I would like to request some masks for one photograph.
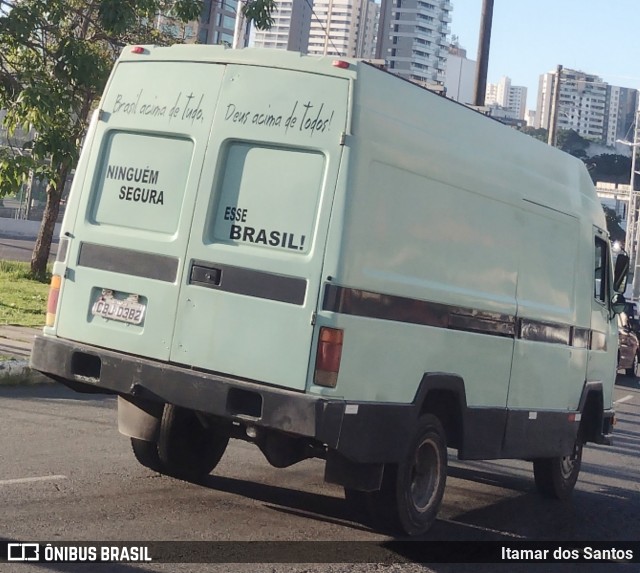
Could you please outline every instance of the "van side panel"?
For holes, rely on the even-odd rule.
[[[350,262],[336,272],[335,283],[360,289],[366,284],[371,306],[386,306],[384,295],[392,294],[405,299],[385,321],[375,320],[378,311],[372,307],[369,316],[344,318],[346,337],[351,336],[345,344],[341,375],[345,384],[340,389],[348,398],[363,395],[372,400],[408,402],[414,398],[416,387],[397,378],[400,371],[405,378],[419,380],[425,371],[456,372],[475,383],[467,389],[467,399],[473,404],[505,407],[514,338],[482,334],[500,326],[508,328],[498,316],[515,314],[516,255],[503,250],[499,244],[501,236],[515,236],[514,210],[498,200],[490,202],[496,218],[489,220],[475,216],[485,200],[475,194],[434,180],[426,176],[383,163],[379,159],[393,159],[392,149],[371,145],[372,160],[350,183],[350,199],[345,208],[344,232],[341,247],[343,260]],[[437,314],[440,304],[456,310],[460,327],[453,331],[435,320],[421,320],[417,315],[424,312]],[[468,315],[481,310],[496,316],[496,321],[468,323]],[[468,358],[461,372],[461,352]],[[414,321],[423,322],[423,326],[406,326]],[[434,302],[431,309],[424,307],[421,302]],[[502,233],[494,233],[496,224],[502,228]],[[466,261],[462,265],[451,261]]]
[[[525,201],[522,206],[524,214],[519,232],[523,238],[518,277],[518,314],[522,317],[536,317],[527,320],[523,318],[520,336],[516,340],[508,404],[509,408],[564,410],[569,408],[569,389],[582,387],[585,379],[589,337],[576,335],[571,327],[577,320],[575,290],[578,273],[579,254],[580,234],[580,221],[575,217]]]

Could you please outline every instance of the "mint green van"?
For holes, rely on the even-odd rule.
[[[303,56],[283,51],[197,46],[127,47],[119,58],[87,134],[62,226],[44,331],[36,340],[31,367],[78,391],[117,394],[119,431],[130,438],[135,456],[143,465],[169,475],[196,480],[213,471],[231,438],[254,442],[273,466],[286,467],[311,456],[326,460],[325,481],[344,486],[347,502],[367,505],[376,524],[412,535],[424,533],[436,518],[445,487],[448,449],[456,450],[459,459],[531,459],[539,492],[558,498],[568,497],[577,482],[583,443],[610,443],[614,414],[612,404],[617,348],[616,314],[623,303],[626,257],[619,256],[614,267],[603,211],[582,162],[447,99],[362,62]]]

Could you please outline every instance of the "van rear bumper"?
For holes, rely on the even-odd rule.
[[[280,431],[315,440],[355,462],[381,463],[397,461],[401,453],[398,438],[406,432],[413,408],[412,404],[382,404],[368,403],[356,405],[337,399],[330,399],[213,373],[194,370],[187,367],[143,358],[54,337],[39,335],[35,338],[30,367],[80,392],[115,394],[160,403],[169,403],[226,419]]]

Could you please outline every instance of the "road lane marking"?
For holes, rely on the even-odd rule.
[[[437,521],[439,521],[451,524],[475,529],[505,536],[520,539],[527,539],[527,537],[512,533],[481,526],[471,524],[453,520],[441,518],[438,518]]]
[[[51,475],[47,476],[30,477],[3,480],[0,480],[0,485],[7,485],[27,483],[49,481],[56,481],[66,479],[68,479],[67,476],[61,475]]]
[[[627,395],[622,398],[618,400],[614,401],[614,404],[617,404],[629,401],[630,400],[633,398],[633,395]]]

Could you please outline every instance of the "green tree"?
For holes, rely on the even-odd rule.
[[[159,13],[173,20],[178,25],[197,19],[202,9],[202,0],[0,0],[0,109],[6,110],[3,124],[10,136],[21,130],[29,136],[22,147],[0,147],[0,197],[14,193],[33,175],[44,182],[46,187],[46,205],[43,219],[31,260],[32,275],[39,277],[44,275],[65,182],[77,162],[80,146],[91,112],[104,88],[112,66],[123,46],[130,44],[176,44],[176,38],[160,31],[155,25]],[[249,20],[264,28],[271,26],[271,11],[274,7],[273,0],[252,0],[242,8]]]
[[[548,136],[548,131],[543,128],[535,128],[528,126],[526,126],[521,129],[522,132],[535,138],[547,144]]]
[[[589,140],[582,137],[573,129],[565,130],[562,129],[558,131],[557,140],[557,147],[570,154],[581,159],[585,159],[587,155],[587,150],[591,142]]]
[[[587,162],[592,177],[594,181],[603,181],[615,183],[622,183],[629,184],[631,169],[631,158],[622,155],[614,154],[602,154],[590,158]]]

